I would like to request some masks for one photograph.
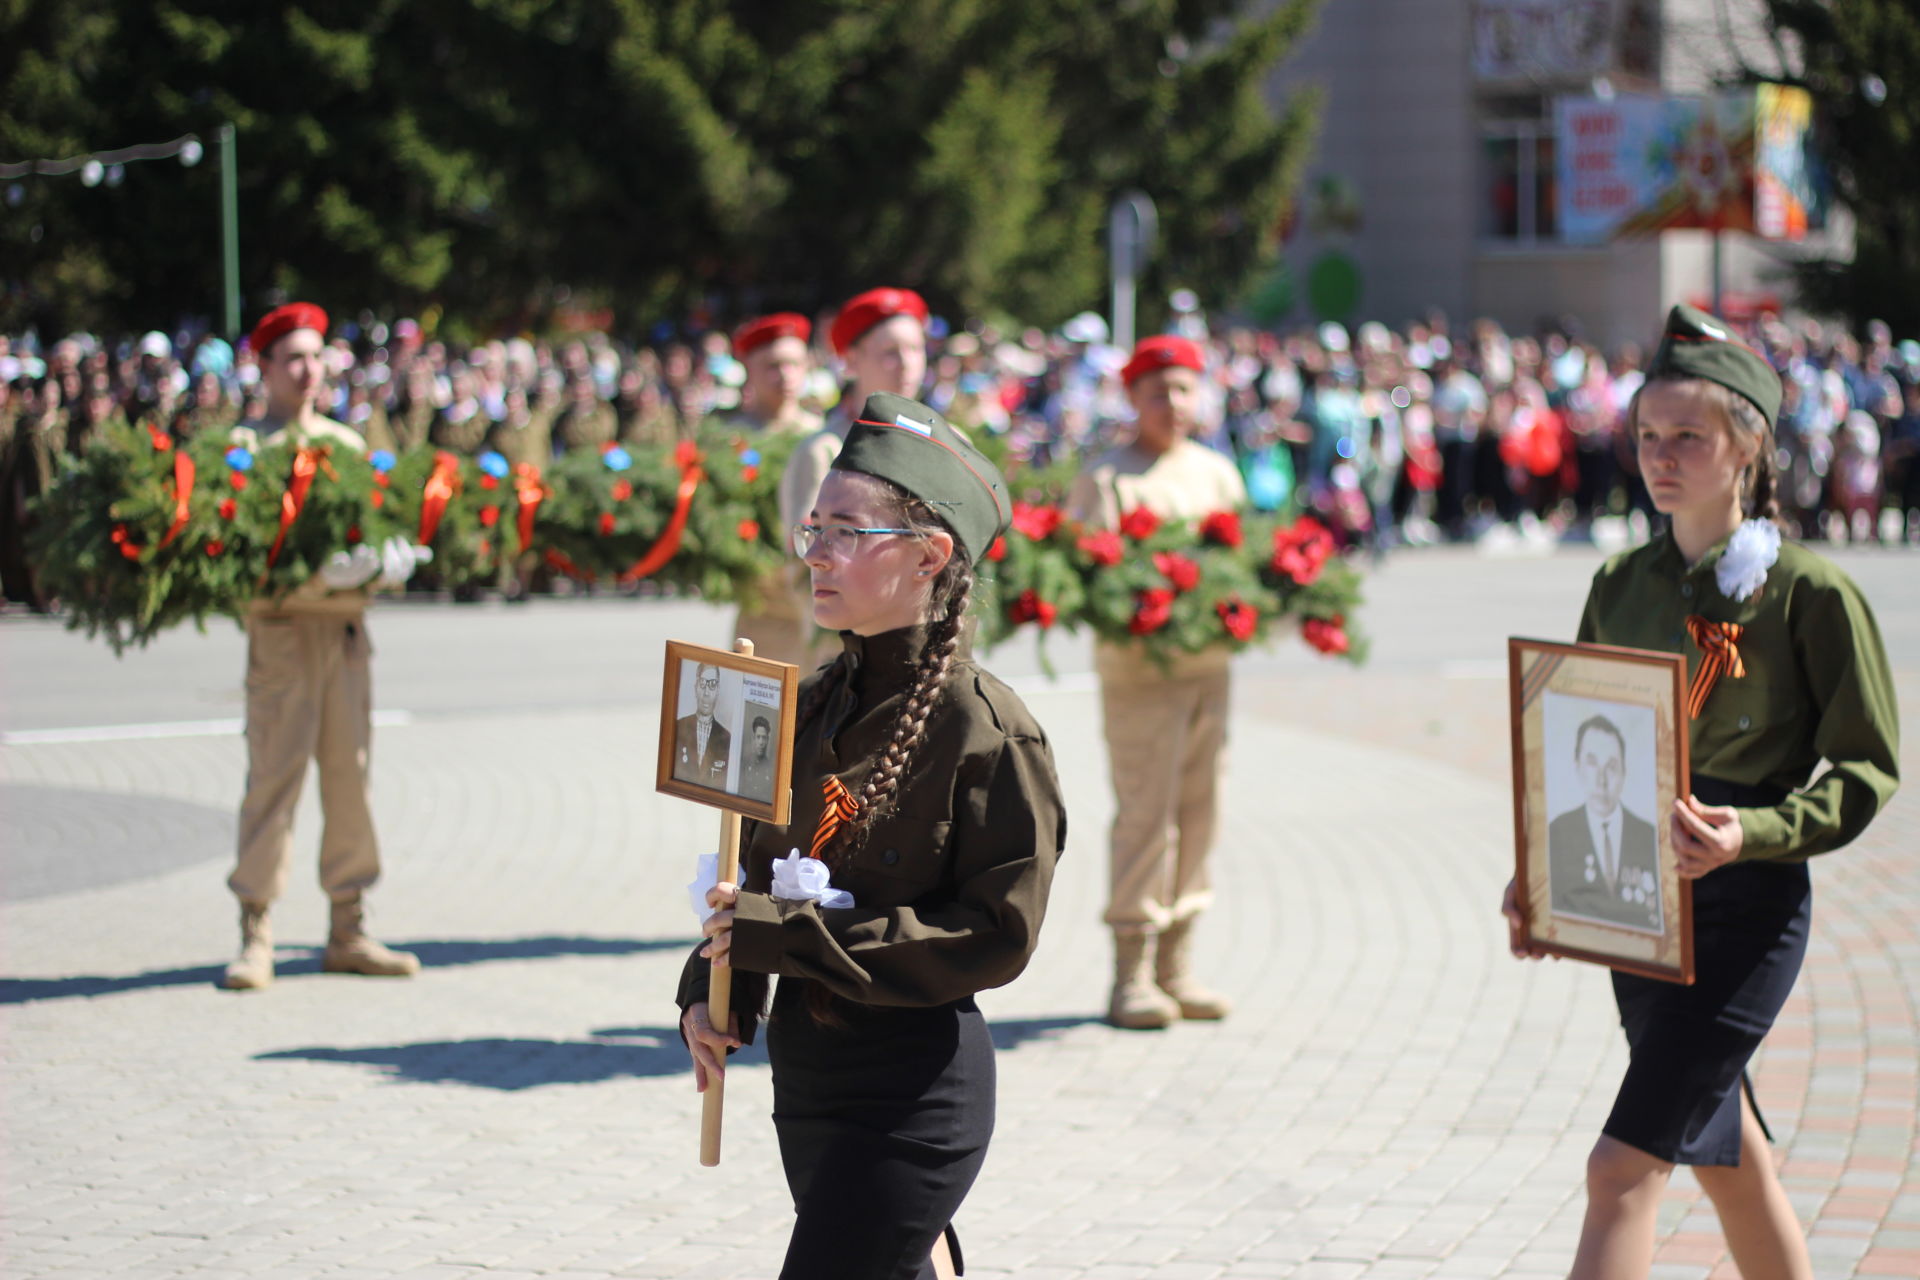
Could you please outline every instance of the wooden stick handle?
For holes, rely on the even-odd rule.
[[[705,1167],[716,1167],[720,1161],[724,1098],[724,1073],[711,1079],[703,1096],[700,1148],[700,1164]],[[738,883],[741,816],[733,811],[723,811],[719,850],[718,880]],[[709,1017],[712,1026],[724,1032],[728,1028],[731,1015],[732,967],[716,965],[711,970],[709,985]],[[733,652],[752,657],[755,644],[746,639],[736,639]]]

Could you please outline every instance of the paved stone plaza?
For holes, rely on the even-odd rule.
[[[652,791],[661,640],[724,641],[728,615],[696,604],[600,599],[508,606],[390,605],[376,611],[376,803],[389,873],[371,900],[378,935],[420,953],[427,969],[408,983],[320,975],[326,907],[312,880],[318,810],[304,799],[294,887],[277,911],[282,981],[261,994],[215,988],[237,932],[225,886],[245,757],[236,728],[244,643],[230,623],[175,634],[125,659],[41,619],[0,618],[0,1004],[5,1004],[0,1261],[8,1277],[406,1278],[772,1277],[791,1216],[768,1122],[768,1066],[757,1048],[735,1062],[722,1167],[696,1164],[698,1110],[669,995],[694,931],[681,886],[718,829],[714,813]],[[1543,559],[1435,551],[1392,559],[1370,582],[1374,661],[1354,671],[1290,645],[1240,664],[1216,908],[1200,934],[1201,966],[1240,1001],[1228,1023],[1131,1034],[1105,1027],[1104,832],[1111,808],[1086,644],[1058,637],[1049,681],[1028,647],[988,658],[1021,689],[1053,740],[1073,823],[1042,946],[1024,978],[983,998],[1001,1048],[999,1135],[960,1224],[972,1276],[1051,1280],[1394,1280],[1563,1276],[1578,1232],[1583,1162],[1625,1062],[1603,970],[1572,963],[1519,964],[1507,956],[1496,902],[1511,862],[1503,638],[1570,636],[1595,553],[1569,550]],[[1909,789],[1857,847],[1817,862],[1815,932],[1806,971],[1757,1068],[1758,1084],[1821,1277],[1920,1276],[1920,798],[1920,555],[1868,551],[1840,557],[1875,602],[1899,676]],[[1710,1208],[1682,1172],[1663,1211],[1659,1280],[1730,1277]]]

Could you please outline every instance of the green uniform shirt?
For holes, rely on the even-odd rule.
[[[1580,625],[1578,640],[1685,654],[1690,681],[1703,656],[1685,626],[1690,614],[1744,628],[1737,645],[1745,675],[1720,677],[1690,729],[1691,771],[1737,784],[1774,787],[1790,793],[1777,807],[1740,810],[1743,841],[1740,859],[1797,861],[1842,847],[1858,836],[1895,791],[1898,777],[1898,718],[1891,672],[1875,620],[1857,586],[1837,567],[1797,544],[1785,542],[1759,593],[1739,602],[1721,592],[1714,574],[1725,540],[1689,568],[1670,535],[1611,559],[1595,576]],[[1822,759],[1829,767],[1812,778]]]
[[[1066,814],[1047,737],[1015,693],[967,659],[954,659],[892,808],[877,819],[845,865],[835,865],[831,883],[854,894],[855,907],[822,911],[816,903],[770,897],[772,861],[794,849],[809,852],[824,806],[822,781],[836,775],[858,795],[874,762],[887,748],[925,638],[925,629],[911,628],[869,638],[843,634],[846,653],[839,664],[802,682],[802,708],[822,678],[837,682],[820,712],[796,731],[791,820],[785,828],[748,821],[742,834],[741,888],[733,929],[734,1006],[749,1041],[767,975],[813,979],[841,997],[876,1006],[934,1007],[1009,982],[1023,970],[1038,940],[1056,860],[1065,842]],[[706,999],[710,964],[696,954],[685,965],[677,999],[682,1008]]]

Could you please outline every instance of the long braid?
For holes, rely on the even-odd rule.
[[[972,572],[959,551],[940,575],[949,582],[935,584],[934,597],[947,596],[946,612],[930,630],[926,647],[888,743],[859,792],[857,815],[830,849],[829,863],[843,860],[860,848],[871,825],[894,806],[902,779],[925,736],[927,723],[960,647],[964,617],[971,598]]]

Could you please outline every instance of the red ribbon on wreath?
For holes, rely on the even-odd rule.
[[[434,468],[424,486],[418,544],[422,546],[430,546],[448,504],[456,490],[459,460],[456,454],[443,450],[436,453]]]
[[[532,536],[537,512],[547,493],[541,484],[541,474],[537,464],[521,463],[514,468],[514,481],[517,504],[517,527],[521,553],[525,552],[532,544]]]
[[[299,449],[295,455],[288,488],[282,495],[278,533],[269,553],[267,564],[269,569],[273,567],[284,544],[287,534],[303,509],[316,475],[324,466],[331,477],[334,473],[328,460],[329,446],[313,446]]]
[[[669,562],[679,549],[694,495],[704,478],[698,451],[690,447],[688,442],[683,442],[675,456],[683,468],[674,512],[660,537],[642,558],[620,576],[620,581],[629,582],[650,576]]]
[[[543,555],[546,563],[555,570],[573,579],[585,581],[592,581],[596,575],[584,569],[558,549],[548,548]]]
[[[184,450],[177,450],[174,457],[175,509],[174,519],[168,530],[158,543],[156,548],[164,548],[182,532],[189,521],[191,497],[195,482],[196,470],[192,460]]]

